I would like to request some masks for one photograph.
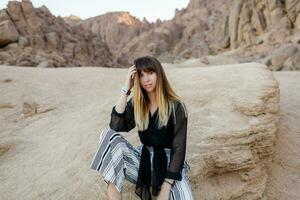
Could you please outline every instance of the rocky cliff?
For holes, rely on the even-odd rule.
[[[232,57],[236,56],[237,62],[243,62],[256,61],[266,64],[273,70],[300,70],[299,54],[300,28],[299,24],[300,18],[300,2],[295,0],[286,1],[272,0],[264,0],[260,1],[252,0],[209,0],[191,0],[187,8],[180,10],[176,10],[175,15],[173,19],[160,23],[149,31],[127,42],[127,44],[120,52],[121,58],[125,59],[124,64],[129,62],[135,57],[144,54],[150,54],[158,57],[165,62],[174,62],[189,58],[204,58],[208,55],[216,55],[232,51]]]
[[[273,70],[300,70],[300,50],[299,46],[300,38],[300,1],[294,0],[191,0],[186,8],[180,10],[176,10],[173,19],[149,23],[146,19],[142,21],[132,16],[127,12],[117,12],[109,13],[84,20],[72,16],[62,19],[51,14],[46,7],[34,9],[28,0],[23,0],[22,3],[16,2],[9,3],[7,8],[1,11],[0,24],[0,41],[1,49],[0,58],[2,63],[24,65],[37,65],[43,61],[48,60],[56,66],[73,65],[102,65],[114,67],[122,66],[127,67],[132,64],[133,59],[139,56],[146,55],[156,56],[163,62],[179,62],[192,58],[197,58],[206,65],[224,64],[222,59],[216,58],[220,63],[210,63],[211,56],[218,56],[225,57],[233,63],[238,63],[254,61],[266,64]]]
[[[34,8],[31,2],[27,0],[23,0],[22,2],[14,1],[9,2],[6,9],[0,10],[0,64],[4,64],[26,66],[53,67],[72,66],[93,65],[112,66],[112,55],[104,41],[103,43],[100,37],[96,37],[90,32],[79,27],[74,28],[67,24],[62,18],[53,16],[45,6],[38,8]]]

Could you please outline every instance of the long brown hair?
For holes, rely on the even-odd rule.
[[[133,93],[134,115],[136,124],[139,130],[143,131],[143,130],[147,129],[149,123],[150,101],[146,91],[141,87],[140,80],[140,75],[142,71],[147,72],[151,71],[156,72],[157,78],[155,90],[156,99],[158,106],[158,116],[157,120],[159,129],[164,126],[166,126],[170,115],[172,113],[172,109],[175,101],[179,101],[183,103],[182,98],[176,94],[174,90],[170,84],[166,76],[163,68],[160,62],[156,58],[149,56],[143,56],[145,57],[140,57],[134,60],[134,63],[137,70],[137,74],[135,76],[134,80]]]

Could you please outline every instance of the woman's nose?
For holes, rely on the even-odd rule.
[[[149,81],[150,79],[148,75],[145,75],[145,81]]]

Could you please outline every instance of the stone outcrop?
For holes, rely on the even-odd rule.
[[[70,25],[73,26],[82,21],[83,20],[79,17],[74,15],[71,15],[67,17],[63,17],[64,21]]]
[[[76,26],[82,26],[86,30],[90,31],[94,34],[100,38],[105,41],[113,55],[113,56],[117,63],[122,64],[118,59],[120,56],[120,52],[132,39],[137,38],[144,32],[151,30],[152,25],[145,19],[142,21],[134,17],[128,12],[110,12],[99,16],[80,21],[77,23],[71,25]],[[128,63],[124,63],[125,65]]]
[[[299,70],[298,54],[285,54],[284,62],[275,62],[278,52],[287,45],[293,44],[295,48],[299,49],[300,37],[300,2],[296,0],[283,1],[277,0],[190,0],[188,6],[180,10],[176,9],[173,19],[149,23],[146,19],[140,20],[126,12],[113,12],[83,20],[75,16],[71,16],[64,18],[54,17],[46,7],[33,8],[31,2],[27,0],[20,2],[10,2],[6,8],[0,12],[0,58],[6,57],[0,63],[5,64],[30,65],[36,66],[41,62],[51,60],[55,66],[73,65],[77,66],[86,65],[101,65],[113,67],[129,67],[137,56],[150,55],[157,57],[162,62],[178,63],[187,59],[196,58],[207,61],[207,56],[226,55],[223,53],[230,52],[225,56],[232,55],[227,60],[234,59],[237,63],[253,61],[268,65],[273,70]],[[22,53],[21,57],[17,56],[20,51],[16,48],[6,47],[16,42]]]
[[[226,200],[239,199],[266,199],[265,192],[268,176],[268,168],[272,160],[274,145],[279,125],[279,85],[273,75],[265,65],[251,63],[246,64],[230,65],[208,67],[197,70],[190,68],[185,70],[179,69],[184,76],[180,80],[177,76],[175,87],[182,91],[182,95],[186,98],[189,111],[189,118],[187,155],[187,159],[191,166],[192,170],[190,175],[190,179],[196,199],[205,199],[209,200],[222,199]],[[187,91],[186,88],[194,87],[193,91]],[[134,187],[129,186],[127,191],[132,191]],[[188,81],[184,80],[188,76]],[[197,83],[197,87],[193,86]]]
[[[162,21],[158,20],[154,23],[144,23],[144,26],[133,26],[143,30],[138,34],[132,34],[132,27],[122,29],[122,34],[119,34],[121,25],[117,24],[115,18],[112,25],[107,25],[107,19],[113,19],[112,14],[107,14],[98,17],[98,22],[95,17],[79,23],[88,24],[84,26],[88,30],[92,29],[106,41],[113,52],[116,62],[124,66],[129,66],[134,58],[146,54],[155,56],[164,62],[179,62],[186,59],[195,58],[204,58],[208,56],[221,54],[233,50],[238,53],[232,56],[240,58],[236,62],[255,61],[266,64],[273,70],[298,70],[296,56],[290,55],[287,59],[289,60],[288,64],[278,66],[277,63],[267,62],[273,54],[277,54],[276,49],[289,43],[293,43],[295,46],[299,45],[299,11],[300,3],[297,1],[283,1],[275,0],[269,1],[265,0],[257,2],[254,0],[243,0],[239,1],[227,0],[218,1],[198,0],[191,0],[186,8],[175,11],[174,19]],[[150,28],[145,30],[145,26]]]
[[[102,42],[100,37],[96,37],[90,32],[79,27],[73,28],[65,22],[62,18],[53,16],[45,6],[38,8],[34,8],[31,2],[27,0],[21,0],[23,2],[11,1],[7,4],[7,8],[0,11],[0,64],[18,65],[25,66],[37,66],[41,63],[47,61],[52,64],[48,67],[78,66],[87,65],[108,66],[112,66],[112,56],[106,44]]]
[[[28,69],[2,66],[0,70],[2,79],[0,104],[16,106],[11,108],[0,108],[1,114],[0,132],[2,137],[0,141],[0,156],[1,168],[6,170],[0,170],[2,183],[0,189],[2,199],[26,199],[35,200],[43,198],[50,199],[71,198],[75,200],[90,199],[88,200],[105,199],[106,189],[104,182],[99,173],[88,168],[97,149],[99,137],[103,129],[108,126],[111,109],[119,93],[120,77],[125,76],[128,70],[124,69],[90,68],[49,70],[36,68]],[[178,66],[164,64],[169,79],[176,90],[184,99],[189,115],[186,159],[191,167],[189,177],[196,199],[214,200],[218,199],[229,200],[266,200],[265,192],[269,177],[267,171],[272,160],[279,121],[279,85],[268,68],[264,65],[254,63],[243,64],[192,68],[188,65]],[[293,104],[281,104],[286,109],[285,113],[293,127],[287,126],[286,122],[281,137],[287,137],[286,132],[291,132],[295,137],[289,137],[281,147],[287,150],[278,150],[276,165],[281,164],[281,160],[278,156],[285,157],[284,152],[289,151],[280,171],[281,183],[276,182],[278,177],[273,177],[272,182],[292,192],[294,184],[299,186],[299,176],[296,170],[299,163],[299,149],[287,147],[293,141],[293,147],[299,147],[298,121],[299,117],[294,110],[299,108],[296,95],[292,95],[296,90],[289,91],[292,85],[294,89],[298,88],[299,73],[294,73],[295,78],[290,81],[288,75],[285,80],[289,83],[284,87],[285,98],[292,99]],[[134,192],[134,185],[126,182],[123,195],[123,200],[138,200]],[[128,133],[122,133],[134,147],[140,144],[136,127]],[[298,199],[295,193],[285,193],[280,194],[281,199]],[[283,178],[290,165],[289,160],[293,161],[293,171],[289,171],[286,183]],[[45,113],[39,112],[48,108],[55,109]],[[27,112],[31,117],[21,117]],[[99,91],[106,97],[99,98]],[[11,187],[16,184],[22,185],[22,187]],[[25,107],[24,102],[30,103]],[[282,72],[280,76],[287,74]],[[22,162],[22,170],[19,169]]]
[[[125,37],[132,32],[130,27],[125,27],[122,32],[123,34],[118,34],[118,28],[109,26],[103,26],[103,21],[100,23],[93,19],[89,19],[90,25],[88,29],[96,29],[101,26],[101,35],[106,35],[114,29],[114,33],[107,40],[111,49],[115,49],[114,54],[116,61],[124,66],[129,66],[134,58],[145,54],[155,56],[164,62],[179,62],[186,59],[193,58],[201,58],[211,55],[215,55],[233,50],[239,53],[234,56],[239,56],[238,62],[256,61],[267,64],[273,70],[283,70],[298,69],[295,64],[290,64],[297,62],[296,57],[290,58],[289,64],[279,66],[270,62],[265,62],[271,55],[276,54],[276,49],[289,43],[299,46],[299,34],[300,30],[299,25],[300,18],[299,13],[300,5],[299,1],[293,0],[289,1],[271,0],[264,0],[260,1],[252,0],[191,0],[186,8],[175,11],[175,15],[173,19],[164,21],[158,21],[152,24],[149,29],[131,37]],[[111,15],[107,14],[98,18],[105,19]],[[120,45],[114,46],[115,41],[122,41]],[[114,26],[117,20],[110,20],[115,21]],[[106,41],[106,37],[102,38]]]
[[[0,46],[4,46],[10,43],[16,42],[18,39],[19,35],[13,24],[10,20],[7,20],[0,22]]]

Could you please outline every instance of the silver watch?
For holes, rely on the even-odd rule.
[[[128,93],[128,88],[125,86],[124,85],[121,89],[121,93],[126,94]]]

